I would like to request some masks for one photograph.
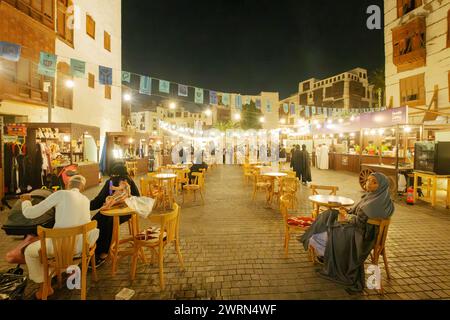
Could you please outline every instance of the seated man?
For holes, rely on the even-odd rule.
[[[55,207],[55,221],[54,228],[67,228],[74,227],[86,224],[91,221],[90,212],[90,202],[88,198],[81,193],[85,187],[86,179],[80,175],[76,175],[71,177],[68,183],[68,190],[61,190],[54,193],[38,204],[34,206],[30,203],[31,195],[21,195],[23,215],[30,219],[39,217],[53,207]],[[40,240],[30,244],[25,250],[25,260],[28,268],[29,278],[37,283],[41,283],[41,289],[35,294],[38,299],[42,299],[42,291],[44,278],[40,255]],[[97,228],[89,233],[89,243],[94,244],[98,238],[99,232]],[[48,255],[52,253],[53,249],[51,240],[47,244]],[[76,248],[81,252],[81,244],[82,238],[80,238]],[[53,290],[49,288],[49,295],[53,294]]]

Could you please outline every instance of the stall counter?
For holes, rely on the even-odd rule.
[[[329,159],[330,169],[341,171],[346,171],[358,173],[360,172],[362,164],[379,164],[380,157],[376,155],[365,155],[342,153],[329,153]],[[395,165],[396,161],[396,157],[381,156],[382,164],[389,165]],[[405,158],[399,158],[399,163],[405,162]]]

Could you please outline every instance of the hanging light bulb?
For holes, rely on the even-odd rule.
[[[345,137],[344,136],[344,134],[340,133],[339,136],[341,138]]]
[[[350,122],[351,120],[353,122],[355,119],[356,118],[352,115],[350,118]]]
[[[405,128],[404,126],[404,132],[406,133],[410,133],[412,131],[411,127],[406,126]]]
[[[169,105],[169,108],[172,110],[176,109],[176,103],[175,102],[171,102]]]
[[[68,81],[67,79],[65,83],[66,87],[71,88],[73,88],[75,85],[74,81],[69,79]]]
[[[355,133],[351,132],[353,133],[350,133],[351,138],[352,137],[355,137]]]
[[[281,125],[282,124],[286,124],[286,120],[287,119],[283,118],[281,119],[280,120]]]
[[[332,120],[330,119],[328,119],[327,122],[328,124],[332,124]]]
[[[234,118],[237,122],[238,121],[241,119],[241,115],[238,113],[237,112],[234,116]]]

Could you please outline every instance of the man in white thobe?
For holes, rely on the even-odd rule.
[[[38,204],[33,206],[30,200],[32,196],[28,195],[21,196],[22,204],[22,211],[24,216],[29,219],[34,219],[41,216],[53,207],[55,208],[55,223],[53,228],[67,228],[79,226],[89,223],[91,221],[90,210],[90,200],[80,192],[85,188],[86,180],[82,175],[76,175],[71,177],[68,183],[68,190],[61,190],[54,193]],[[37,292],[36,297],[41,300],[44,277],[44,272],[39,251],[41,247],[40,241],[35,241],[25,248],[25,259],[28,269],[30,279],[37,283],[41,283],[41,289]],[[89,242],[94,245],[99,235],[99,229],[93,229],[88,235]],[[82,252],[82,238],[79,237],[74,255]],[[47,255],[52,255],[53,248],[51,240],[47,240]],[[48,294],[51,295],[53,291],[50,286]]]
[[[320,168],[323,169],[328,170],[329,168],[329,149],[327,145],[325,144],[324,143],[320,150]]]
[[[321,169],[321,149],[322,145],[318,145],[316,148],[315,153],[316,167],[317,169]]]

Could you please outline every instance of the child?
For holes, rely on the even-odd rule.
[[[120,182],[118,187],[110,186],[110,192],[115,191],[113,192],[115,193],[110,196],[106,197],[106,200],[104,204],[100,210],[105,210],[109,209],[114,206],[123,203],[131,194],[131,190],[130,186],[126,181],[122,180]]]

